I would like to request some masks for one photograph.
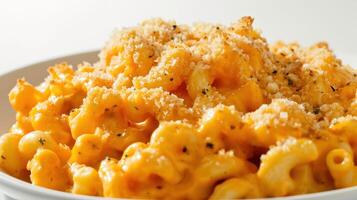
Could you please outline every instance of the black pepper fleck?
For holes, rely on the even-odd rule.
[[[233,130],[236,128],[234,125],[230,125],[230,129]]]
[[[287,79],[288,81],[288,85],[291,86],[293,85],[293,81],[291,79]]]
[[[182,150],[183,153],[187,153],[188,151],[187,147],[185,145],[182,149]]]
[[[332,86],[330,86],[333,92],[335,92],[337,90]]]
[[[170,78],[170,81],[173,81],[174,79],[175,78]]]
[[[175,30],[177,27],[177,25],[173,25],[172,28]]]
[[[214,144],[209,142],[207,142],[206,145],[207,148],[213,149],[214,148]]]
[[[315,135],[315,139],[319,139],[317,140],[322,139],[322,136],[321,135],[317,135],[316,137]]]
[[[277,74],[277,70],[275,70],[271,73],[273,74]]]
[[[316,107],[318,108],[314,108],[313,111],[314,114],[319,114],[320,112],[320,108]]]
[[[209,89],[206,88],[202,89],[201,93],[204,95],[206,95],[208,91],[208,90]]]
[[[122,133],[117,133],[116,136],[121,137],[122,135]]]
[[[3,155],[1,155],[1,158],[4,160],[6,160],[6,157]]]
[[[105,112],[108,112],[109,110],[109,108],[105,108]]]

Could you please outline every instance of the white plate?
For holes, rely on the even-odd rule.
[[[65,61],[74,65],[81,63],[84,61],[93,62],[97,60],[97,52],[86,52],[88,53],[77,54],[50,60],[35,64],[1,75],[0,76],[0,134],[7,132],[8,129],[15,120],[15,113],[12,109],[8,101],[8,93],[15,84],[17,79],[23,77],[28,81],[36,85],[43,81],[44,77],[47,76],[47,70],[48,66]],[[4,193],[5,199],[10,199],[12,198],[20,200],[47,200],[51,199],[56,200],[92,200],[96,199],[103,200],[108,200],[113,198],[99,198],[79,195],[75,195],[68,193],[56,191],[35,186],[12,177],[4,173],[0,172],[0,193]],[[330,199],[349,200],[356,199],[357,195],[357,187],[336,190],[319,193],[282,198],[277,198],[275,199],[288,200],[323,200]]]

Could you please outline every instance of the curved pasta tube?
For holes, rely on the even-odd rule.
[[[41,98],[41,93],[33,86],[29,83],[27,82],[23,79],[18,79],[17,81],[17,85],[10,91],[9,95],[9,99],[10,103],[14,109],[18,112],[25,114],[27,114],[38,102]]]
[[[76,111],[71,113],[69,117],[69,124],[73,139],[77,139],[81,134],[90,134],[95,132],[96,127],[98,127],[99,122],[99,118],[104,114],[106,109],[110,109],[114,107],[114,108],[122,104],[122,100],[120,95],[119,95],[118,91],[97,87],[90,90],[81,107]]]
[[[115,40],[113,36],[113,41],[105,46],[99,55],[101,64],[107,67],[107,71],[114,76],[118,75],[120,72],[130,77],[147,74],[155,62],[156,56],[157,58],[155,46],[148,41],[148,38],[144,37],[136,31],[131,29],[126,31],[119,32],[114,35],[116,39]]]
[[[70,166],[70,170],[72,175],[73,182],[73,186],[71,192],[75,194],[90,195],[95,196],[99,196],[103,195],[103,188],[101,180],[98,173],[94,168],[85,166],[86,165],[82,165],[75,163],[74,163]]]
[[[346,117],[337,118],[339,119],[330,127],[331,130],[342,136],[346,136],[348,140],[351,144],[357,145],[357,136],[356,138],[357,132],[357,120],[353,118],[351,119],[350,119]]]
[[[153,118],[149,118],[145,120],[145,121],[137,123],[132,123],[132,125],[122,131],[118,131],[110,134],[109,136],[105,138],[105,148],[110,148],[122,152],[131,144],[135,142],[147,142],[150,140],[150,136],[155,129],[158,125],[158,122]]]
[[[189,52],[183,48],[174,48],[165,51],[164,55],[158,65],[152,68],[146,76],[141,76],[133,78],[133,83],[134,87],[139,88],[154,88],[161,87],[165,90],[172,91],[178,88],[184,80],[190,70],[189,63],[190,65],[190,57],[191,57]]]
[[[209,96],[211,93],[212,89],[211,85],[213,81],[213,79],[210,74],[209,70],[206,69],[202,67],[196,67],[192,72],[189,77],[187,81],[187,89],[189,96],[193,99],[201,95],[205,95]]]
[[[182,179],[183,175],[180,171],[177,170],[173,162],[166,156],[160,153],[159,149],[148,147],[145,145],[140,145],[140,143],[134,143],[125,150],[123,154],[124,158],[121,163],[122,169],[125,173],[127,175],[135,177],[135,180],[144,184],[149,184],[148,183],[153,185],[161,183],[163,181],[170,184],[176,184]],[[135,176],[135,175],[139,169],[141,176]]]
[[[246,174],[253,173],[257,170],[252,164],[242,159],[238,158],[234,156],[232,151],[227,152],[221,151],[217,154],[208,155],[202,158],[200,162],[198,163],[196,168],[191,171],[185,177],[180,183],[174,186],[169,193],[172,194],[172,198],[177,199],[183,199],[187,198],[198,199],[208,199],[210,192],[214,189],[214,185],[218,182],[225,179],[238,176],[243,176]]]
[[[69,188],[71,183],[70,179],[68,175],[67,169],[61,162],[59,158],[53,151],[46,149],[39,149],[34,156],[31,161],[27,163],[27,168],[31,173],[30,177],[32,184],[48,188],[53,189],[64,191]]]
[[[265,102],[262,89],[260,88],[258,84],[253,81],[248,81],[248,82],[242,85],[236,89],[221,89],[220,92],[226,97],[225,102],[226,104],[230,105],[234,105],[238,111],[244,112],[244,113],[256,110],[258,108]]]
[[[353,158],[352,154],[344,149],[335,149],[331,151],[330,151],[327,156],[326,158],[326,162],[330,172],[334,180],[335,186],[339,188],[348,187],[354,186],[357,185],[357,168],[354,164]]]
[[[121,169],[121,167],[116,160],[109,158],[107,158],[101,162],[98,172],[103,185],[103,196],[108,197],[124,197],[129,196],[128,191],[129,191],[129,187],[124,177],[123,172]]]
[[[17,134],[8,133],[3,135],[0,138],[0,168],[12,175],[19,178],[24,179],[28,176],[28,173],[26,169],[26,165],[27,161],[22,155],[18,148],[18,144],[22,136],[23,135]]]
[[[180,122],[161,122],[158,128],[152,133],[149,145],[151,149],[152,148],[160,154],[164,155],[170,160],[177,170],[181,173],[185,170],[189,168],[195,160],[197,160],[202,154],[202,149],[204,148],[204,144],[200,142],[196,130],[190,125]]]
[[[56,142],[51,135],[45,132],[39,131],[33,131],[23,136],[19,142],[18,147],[19,151],[25,159],[29,160],[33,158],[33,157],[39,149],[47,149],[52,151],[56,153],[62,162],[62,163],[66,163],[70,156],[70,150],[68,146],[63,145]]]
[[[254,198],[260,198],[264,196],[264,192],[263,191],[260,187],[259,182],[255,174],[249,174],[241,178],[232,178],[227,180],[220,184],[215,187],[214,191],[211,195],[209,199],[212,200],[233,199]]]
[[[238,135],[242,125],[241,122],[241,114],[235,110],[233,106],[227,106],[220,104],[213,108],[207,109],[202,117],[199,122],[199,126],[198,130],[200,137],[204,138],[207,146],[207,150],[217,151],[225,147],[226,143],[237,144],[237,135]]]
[[[84,134],[80,136],[79,136],[76,141],[71,151],[71,156],[69,160],[70,163],[74,163],[83,164],[91,166],[97,166],[97,165],[100,161],[102,159],[102,155],[101,155],[103,147],[102,139],[99,135],[91,134]]]
[[[56,65],[49,68],[48,71],[50,75],[48,78],[48,83],[46,89],[48,93],[49,96],[76,96],[81,95],[81,92],[74,86],[73,81],[72,83],[74,73],[75,73],[71,66],[66,63],[61,63],[63,64],[56,64]]]
[[[314,173],[311,168],[310,164],[303,164],[305,165],[298,166],[292,169],[291,172],[291,177],[294,181],[295,183],[295,187],[293,191],[291,193],[292,195],[299,194],[305,194],[310,193],[319,192],[331,189],[331,185],[327,182],[328,183],[322,183],[316,180],[315,179]]]
[[[323,183],[330,186],[332,188],[334,184],[332,179],[331,178],[331,174],[326,163],[326,158],[329,152],[334,149],[341,148],[346,150],[347,151],[352,153],[352,150],[350,145],[343,139],[337,135],[329,131],[319,131],[318,136],[324,139],[320,140],[322,139],[316,139],[314,140],[314,144],[316,145],[318,152],[318,158],[312,162],[310,166],[311,166],[312,172],[316,178],[316,179],[319,183]]]
[[[115,77],[105,72],[106,71],[102,68],[105,66],[92,66],[88,63],[84,63],[83,65],[79,65],[74,77],[71,81],[72,85],[68,84],[70,88],[68,89],[72,89],[73,93],[65,96],[69,96],[71,101],[70,101],[74,108],[78,107],[82,104],[83,98],[87,97],[86,96],[88,91],[95,87],[99,87],[112,88],[112,87],[115,82]]]
[[[39,103],[30,111],[29,116],[32,126],[36,130],[49,131],[52,136],[57,142],[65,144],[71,144],[73,141],[67,121],[63,114],[71,110],[71,107],[64,97],[51,96],[48,100]]]
[[[287,99],[273,99],[271,103],[263,105],[253,112],[247,113],[241,118],[244,125],[240,134],[239,135],[242,142],[256,146],[267,148],[270,146],[275,144],[279,141],[287,139],[289,137],[299,138],[306,134],[309,134],[309,129],[315,122],[315,118],[311,113],[307,113],[302,105]]]
[[[99,173],[103,183],[104,196],[109,197],[156,198],[162,198],[166,196],[163,187],[170,185],[174,185],[173,181],[177,183],[175,176],[177,176],[177,172],[173,172],[173,166],[169,164],[169,160],[163,156],[157,156],[153,149],[149,149],[145,143],[134,143],[126,149],[121,160],[119,162],[110,158],[103,160],[99,169]],[[140,170],[140,175],[139,177],[136,170]],[[143,159],[139,159],[142,155]]]
[[[346,137],[346,138],[348,142],[351,146],[354,154],[357,154],[357,120],[353,118],[352,119],[347,117],[343,117],[338,120],[329,128],[333,131],[340,137]]]
[[[317,158],[318,154],[316,147],[312,141],[307,139],[297,139],[289,138],[284,142],[277,145],[270,149],[267,154],[262,157],[260,167],[257,174],[263,185],[266,188],[268,195],[277,196],[282,196],[287,195],[293,191],[295,187],[295,183],[291,176],[291,170],[296,166],[310,162]]]
[[[141,121],[153,116],[159,121],[167,121],[179,119],[183,119],[192,120],[196,117],[192,111],[192,109],[187,107],[184,102],[184,100],[171,93],[166,91],[161,88],[150,88],[152,89],[143,88],[137,89],[131,88],[121,91],[124,100],[124,104],[126,105],[123,109],[126,116],[130,119],[136,122]]]
[[[16,133],[23,134],[23,135],[32,131],[33,131],[33,127],[29,116],[23,114],[19,112],[16,115],[16,123],[14,124],[13,125],[10,130],[11,133]]]
[[[250,173],[255,172],[256,169],[254,165],[242,159],[235,157],[232,152],[226,152],[222,151],[217,154],[214,154],[204,157],[195,171],[195,176],[197,176],[199,182],[205,184],[212,184],[219,180],[223,180],[223,179],[235,176],[239,176]]]

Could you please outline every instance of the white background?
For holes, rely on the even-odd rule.
[[[166,19],[174,19],[179,23],[190,23],[200,21],[204,21],[227,24],[245,15],[255,16],[255,26],[261,30],[270,43],[280,39],[287,41],[298,41],[306,45],[323,40],[328,41],[338,56],[342,57],[346,63],[356,63],[357,47],[357,1],[351,0],[299,0],[295,1],[289,0],[247,0],[243,1],[225,0],[218,1],[210,0],[203,1],[185,0],[147,0],[143,1],[131,0],[127,1],[113,0],[104,0],[100,1],[88,0],[84,1],[74,0],[70,1],[36,0],[10,1],[0,0],[0,73],[35,62],[59,56],[100,48],[108,38],[115,27],[132,26],[144,19],[154,17],[162,17]]]

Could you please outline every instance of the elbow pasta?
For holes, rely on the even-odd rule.
[[[318,155],[316,146],[309,140],[301,139],[295,140],[297,139],[288,138],[284,143],[280,144],[270,149],[265,155],[261,157],[261,161],[259,171],[258,169],[257,175],[265,187],[266,193],[270,196],[285,196],[292,192],[296,186],[295,180],[291,176],[291,172],[293,168],[298,166],[312,161],[316,159]],[[275,186],[279,185],[279,187]]]
[[[178,25],[174,22],[155,19],[144,21],[138,26],[117,31],[99,54],[99,61],[93,64],[84,63],[75,68],[65,63],[49,67],[48,76],[39,86],[33,86],[23,78],[19,79],[9,94],[9,101],[16,113],[16,121],[7,132],[0,137],[0,167],[2,171],[35,185],[76,194],[110,197],[167,199],[231,199],[277,197],[318,192],[357,185],[357,102],[357,71],[341,63],[325,43],[318,43],[308,48],[302,47],[295,43],[288,44],[281,42],[271,45],[252,27],[253,17],[245,17],[228,26],[210,24]]]

